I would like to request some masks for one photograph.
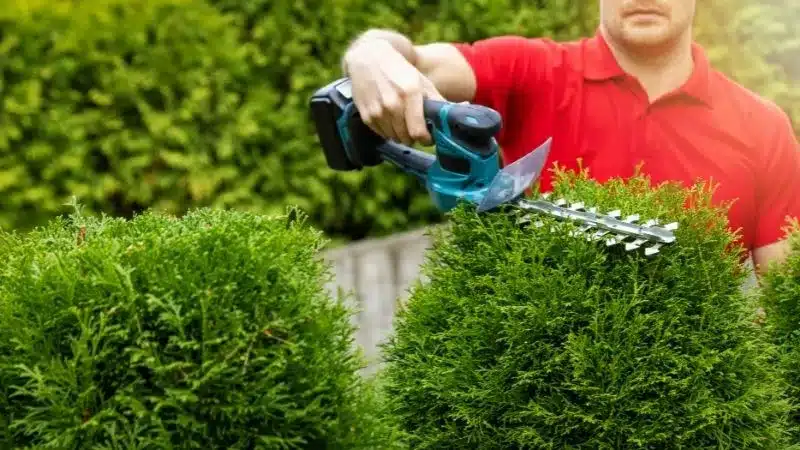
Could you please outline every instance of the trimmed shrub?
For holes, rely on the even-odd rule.
[[[674,185],[651,186],[644,176],[598,184],[583,174],[560,172],[554,195],[609,211],[619,208],[624,215],[636,213],[665,222],[678,220],[677,242],[654,257],[569,236],[576,226],[542,217],[543,227],[517,225],[520,213],[477,214],[465,205],[454,210],[449,228],[434,231],[434,244],[423,269],[427,281],[414,286],[405,308],[398,312],[394,334],[384,347],[387,363],[382,375],[392,408],[415,449],[546,449],[711,448],[785,449],[787,404],[774,362],[776,351],[761,328],[754,325],[755,303],[741,288],[747,274],[725,220],[724,208],[711,206],[711,190],[699,185],[687,190]]]
[[[378,398],[358,373],[362,363],[353,343],[349,309],[327,295],[328,267],[319,260],[321,234],[305,224],[306,218],[292,209],[287,215],[268,217],[242,212],[195,210],[180,219],[148,212],[129,220],[87,217],[77,214],[26,234],[0,233],[0,370],[0,448],[275,449],[394,449],[392,428],[377,417]]]
[[[787,229],[791,250],[786,262],[780,265],[774,265],[765,269],[761,282],[761,302],[766,313],[766,325],[772,334],[776,345],[780,346],[780,367],[787,383],[793,408],[791,416],[794,436],[793,441],[800,443],[800,223],[796,222]]]

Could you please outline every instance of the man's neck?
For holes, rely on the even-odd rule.
[[[647,93],[649,100],[653,102],[664,95],[681,87],[690,77],[694,67],[694,63],[692,55],[692,46],[691,35],[688,33],[673,45],[660,51],[647,50],[647,52],[637,53],[624,48],[614,43],[606,33],[605,36],[611,50],[621,68],[627,73],[637,79]]]

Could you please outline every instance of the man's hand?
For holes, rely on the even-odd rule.
[[[757,248],[752,253],[752,260],[756,274],[759,276],[773,264],[781,264],[785,262],[787,257],[791,250],[790,245],[788,240],[783,240],[772,244]]]
[[[423,98],[429,98],[439,100],[443,99],[430,80],[388,42],[384,40],[372,39],[357,43],[345,55],[345,64],[352,84],[353,100],[364,123],[381,136],[410,145],[416,142],[431,143],[431,137],[427,129],[423,113]]]
[[[475,76],[470,65],[455,46],[447,43],[432,43],[415,46],[406,36],[390,30],[374,29],[366,32],[353,41],[342,59],[344,71],[351,80],[353,91],[353,100],[360,113],[362,119],[370,128],[383,137],[408,144],[419,142],[428,144],[432,141],[423,116],[423,99],[447,100],[458,102],[472,100],[476,87]]]

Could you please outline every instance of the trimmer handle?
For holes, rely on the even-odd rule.
[[[448,138],[453,140],[462,147],[470,150],[482,156],[488,156],[495,151],[494,139],[502,125],[501,116],[495,110],[479,105],[464,103],[455,103],[429,99],[425,99],[423,106],[424,116],[429,125],[429,130],[435,129]]]
[[[435,147],[433,154],[381,138],[362,122],[352,100],[352,87],[348,78],[340,78],[315,91],[310,100],[311,114],[328,166],[333,169],[343,171],[359,170],[388,161],[410,174],[417,176],[427,188],[433,202],[440,211],[449,211],[462,199],[478,203],[499,171],[500,162],[495,134],[499,133],[502,123],[500,114],[489,108],[473,104],[424,99],[423,113]]]

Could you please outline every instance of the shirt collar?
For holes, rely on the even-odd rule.
[[[584,52],[584,67],[583,72],[586,79],[596,81],[602,81],[622,77],[627,75],[619,65],[599,29],[595,35],[585,41]],[[700,101],[707,105],[711,106],[711,95],[709,79],[710,65],[706,53],[698,43],[692,43],[692,54],[694,61],[694,68],[690,77],[679,90],[680,93]]]

